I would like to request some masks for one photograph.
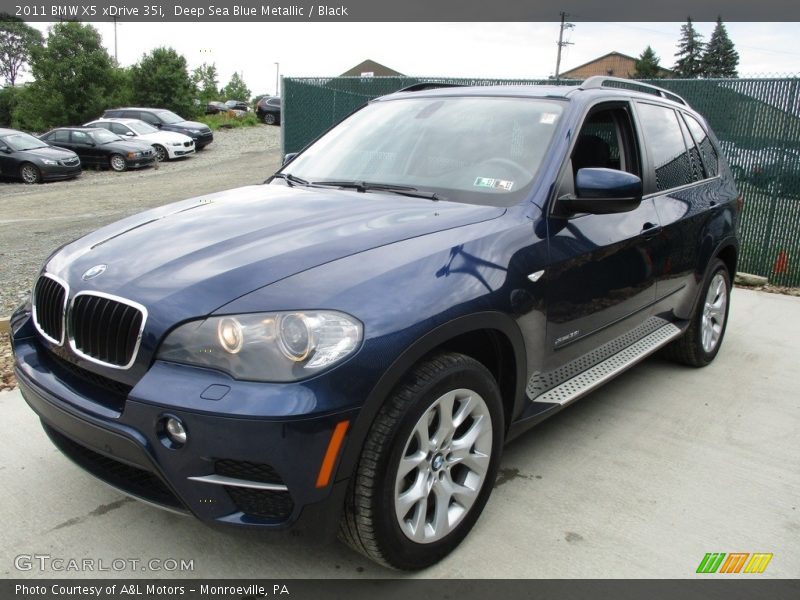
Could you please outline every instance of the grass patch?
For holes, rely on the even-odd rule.
[[[198,121],[208,125],[212,130],[232,128],[247,127],[258,126],[260,122],[255,113],[251,112],[242,117],[237,117],[230,113],[220,113],[212,115],[205,115],[198,118]]]

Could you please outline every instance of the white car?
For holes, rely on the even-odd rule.
[[[104,128],[126,139],[135,138],[148,143],[154,148],[158,162],[186,156],[195,153],[195,145],[193,139],[180,133],[160,130],[138,119],[122,118],[106,119],[102,118],[85,124],[86,127]]]

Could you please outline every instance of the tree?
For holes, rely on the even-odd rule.
[[[41,46],[43,37],[38,30],[28,25],[20,18],[4,13],[0,13],[0,74],[9,86],[14,86],[18,77],[30,60],[31,49],[36,46]]]
[[[131,68],[131,74],[134,102],[143,106],[163,108],[171,110],[184,117],[192,116],[199,111],[194,101],[196,89],[188,73],[186,59],[171,48],[160,47],[143,56],[139,62]]]
[[[115,72],[113,61],[102,45],[102,39],[98,31],[90,25],[77,22],[68,21],[52,25],[49,31],[46,45],[32,47],[30,65],[35,81],[23,89],[14,113],[14,119],[18,126],[37,131],[41,131],[56,125],[75,125],[97,117],[107,108],[114,94]]]
[[[205,63],[192,71],[192,80],[198,92],[200,98],[203,103],[218,99],[218,74],[215,64],[209,65]]]
[[[691,17],[689,17],[686,24],[681,26],[681,37],[678,44],[678,51],[675,55],[677,58],[674,68],[677,77],[686,78],[698,78],[702,73],[702,59],[704,47],[702,40],[702,36],[694,29]]]
[[[739,56],[729,36],[720,16],[718,17],[716,26],[711,36],[702,60],[703,76],[711,78],[734,78],[738,76],[737,71]]]
[[[234,72],[229,82],[224,89],[224,96],[226,100],[241,100],[247,102],[250,97],[250,91],[247,87],[240,73]]]
[[[655,53],[653,49],[648,45],[636,61],[635,64],[634,79],[651,79],[660,78],[662,70],[659,64],[659,58]]]

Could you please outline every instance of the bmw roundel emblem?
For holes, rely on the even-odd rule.
[[[92,267],[85,272],[82,276],[82,280],[87,280],[92,279],[100,275],[107,270],[107,264],[100,264]]]

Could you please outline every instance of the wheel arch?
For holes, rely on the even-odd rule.
[[[337,481],[351,477],[356,467],[366,436],[386,398],[415,364],[430,354],[440,350],[462,353],[473,358],[485,366],[497,380],[503,403],[506,432],[513,417],[518,411],[518,403],[524,395],[526,364],[525,347],[521,332],[511,317],[501,312],[483,312],[458,318],[437,327],[418,339],[401,354],[384,373],[370,392],[348,437],[336,474]]]

